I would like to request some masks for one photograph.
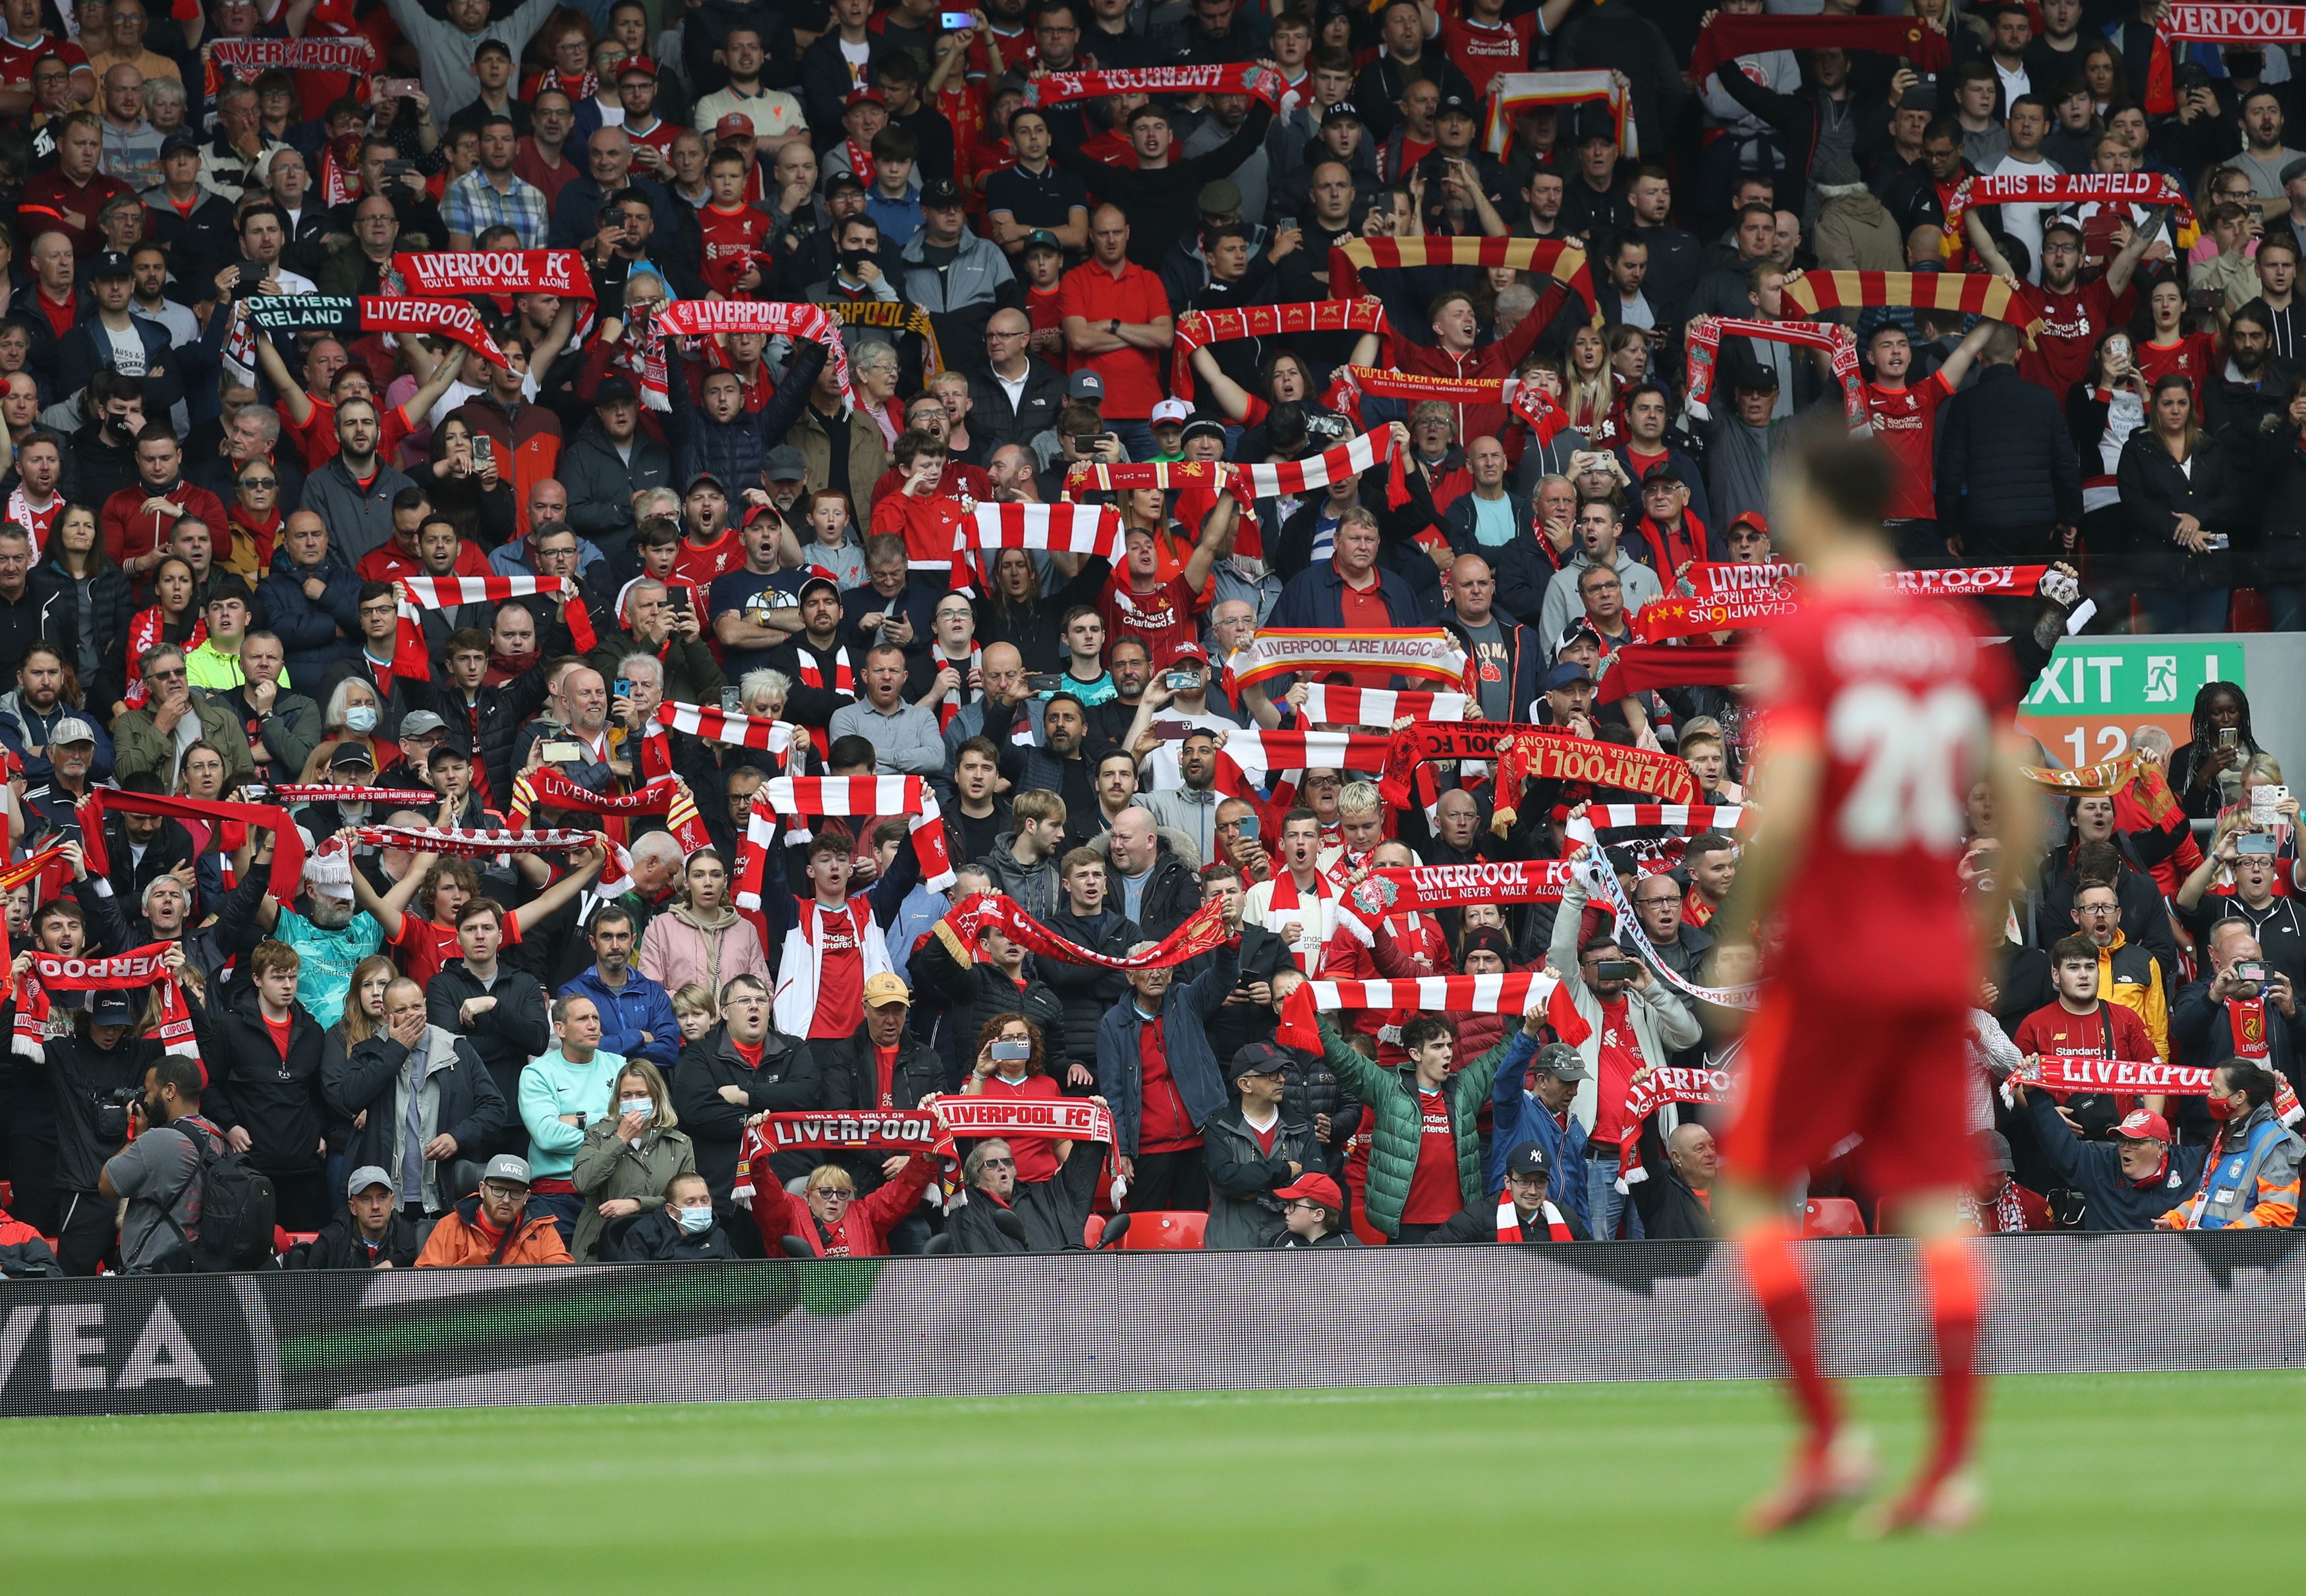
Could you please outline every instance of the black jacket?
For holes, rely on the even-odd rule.
[[[635,1216],[611,1237],[604,1232],[604,1250],[621,1262],[734,1260],[738,1256],[727,1234],[718,1223],[699,1236],[688,1233],[659,1206]]]
[[[73,1011],[59,1009],[55,1012],[73,1024],[73,1030],[45,1041],[45,1063],[10,1051],[5,1063],[26,1077],[45,1076],[56,1117],[55,1185],[60,1191],[96,1192],[103,1164],[126,1146],[125,1105],[122,1105],[118,1136],[103,1135],[98,1122],[106,1105],[124,1088],[141,1097],[146,1068],[160,1055],[157,1041],[124,1034],[111,1051],[98,1050]],[[0,1007],[0,1023],[13,1030],[17,1007],[13,1001]]]
[[[211,986],[209,1002],[193,1004],[192,1013],[209,1080],[201,1101],[201,1113],[221,1131],[245,1128],[252,1141],[245,1158],[252,1166],[271,1174],[312,1171],[323,1164],[326,1117],[321,1075],[324,1051],[322,1029],[300,1003],[292,1007],[288,1046],[285,1059],[262,1016],[252,985],[220,994]]]
[[[2142,1186],[2123,1175],[2115,1142],[2082,1140],[2058,1115],[2055,1100],[2046,1092],[2028,1092],[2024,1108],[2037,1152],[2063,1185],[2080,1192],[2086,1200],[2080,1228],[2099,1231],[2148,1231],[2157,1216],[2186,1202],[2194,1194],[2209,1153],[2208,1141],[2171,1147],[2162,1178]]]
[[[1273,1193],[1296,1178],[1296,1173],[1324,1168],[1311,1122],[1290,1117],[1285,1104],[1276,1127],[1270,1153],[1260,1148],[1236,1100],[1213,1114],[1202,1126],[1206,1167],[1210,1187],[1209,1220],[1204,1246],[1210,1250],[1269,1248],[1286,1230],[1281,1202]],[[1220,1061],[1221,1073],[1230,1063]]]
[[[1167,937],[1200,908],[1202,899],[1197,876],[1162,839],[1157,841],[1157,858],[1142,892],[1135,918],[1146,939],[1158,942]],[[1106,866],[1106,902],[1121,911],[1127,905],[1122,875],[1108,857]]]
[[[2021,379],[2014,366],[1987,366],[1974,387],[1956,396],[1945,407],[1939,431],[1936,477],[1940,518],[1965,539],[1965,557],[1972,560],[2033,560],[2047,556],[2054,526],[2081,525],[2082,506],[2079,462],[2061,402],[2042,387]]]
[[[1486,1198],[1462,1210],[1425,1238],[1426,1244],[1497,1243],[1497,1203]],[[1524,1218],[1521,1225],[1523,1244],[1549,1243],[1553,1240],[1542,1208],[1536,1214]],[[1556,1206],[1573,1240],[1583,1241],[1591,1239],[1576,1212]]]
[[[760,1068],[753,1070],[737,1052],[723,1023],[684,1048],[672,1077],[673,1106],[695,1148],[696,1169],[712,1188],[717,1205],[727,1208],[733,1182],[737,1153],[747,1116],[759,1112],[791,1112],[828,1106],[825,1085],[813,1048],[772,1029],[764,1036]],[[719,1094],[722,1086],[742,1087],[747,1097],[744,1105],[730,1103]]]
[[[1270,1041],[1277,1019],[1269,1006],[1249,1002],[1235,1003],[1228,1002],[1206,1021],[1205,1030],[1212,1051],[1223,1066],[1243,1045]],[[1291,962],[1287,947],[1272,929],[1243,923],[1236,950],[1238,970],[1236,991],[1258,982],[1269,983],[1277,969]],[[1191,979],[1216,960],[1215,952],[1196,956],[1178,968],[1176,979]],[[1123,992],[1116,989],[1113,1001],[1118,1002]]]
[[[971,1190],[968,1203],[952,1213],[947,1223],[954,1254],[1019,1254],[1085,1250],[1084,1226],[1096,1198],[1106,1155],[1105,1144],[1075,1141],[1067,1159],[1048,1181],[1016,1185],[1007,1203],[980,1190]],[[1004,1233],[994,1217],[1004,1208],[1017,1215],[1025,1233],[1021,1241]]]
[[[995,1014],[1018,1012],[1042,1033],[1044,1061],[1071,1059],[1065,1006],[1054,991],[1034,975],[1030,959],[1023,969],[1027,979],[1022,989],[996,966],[956,954],[950,928],[942,921],[915,955],[910,967],[915,981],[948,1005],[956,1064],[963,1077],[974,1067],[983,1027]],[[1081,1096],[1089,1088],[1066,1089],[1063,1070],[1051,1071],[1068,1096]],[[1094,1055],[1093,1039],[1085,1056]]]
[[[347,1165],[354,1168],[370,1165],[394,1171],[401,1130],[395,1121],[397,1088],[409,1049],[388,1034],[380,1033],[327,1060],[321,1084],[331,1116],[349,1120],[367,1114],[346,1151]],[[512,1102],[503,1093],[468,1038],[458,1037],[453,1065],[428,1073],[426,1082],[439,1092],[434,1134],[446,1134],[457,1141],[458,1159],[475,1159],[497,1135],[517,1122]],[[440,1192],[445,1207],[448,1193]]]
[[[282,1269],[372,1269],[387,1263],[396,1269],[412,1267],[423,1242],[415,1224],[396,1209],[390,1216],[382,1245],[373,1247],[359,1237],[349,1216],[339,1216],[322,1228],[312,1241],[293,1245],[278,1260]]]
[[[1711,1211],[1669,1163],[1655,1114],[1644,1121],[1640,1139],[1641,1161],[1648,1178],[1630,1184],[1629,1194],[1643,1222],[1644,1235],[1653,1240],[1711,1238],[1715,1233]]]
[[[1125,993],[1127,982],[1123,973],[1094,965],[1074,963],[1038,954],[1031,960],[1032,969],[1058,997],[1063,1008],[1064,1059],[1094,1066],[1096,1029],[1104,1012]],[[1056,934],[1089,951],[1115,957],[1125,957],[1131,945],[1144,938],[1137,925],[1109,908],[1094,925],[1062,908],[1044,922]]]
[[[2129,518],[2133,570],[2139,587],[2199,593],[2231,587],[2240,567],[2233,547],[2199,553],[2187,550],[2174,541],[2177,516],[2192,514],[2206,532],[2225,533],[2233,542],[2247,545],[2255,528],[2248,514],[2250,486],[2247,458],[2213,435],[2204,435],[2192,452],[2190,473],[2181,468],[2150,428],[2133,434],[2122,449],[2117,471],[2121,503]]]
[[[501,961],[493,986],[484,986],[460,958],[448,961],[427,986],[427,1016],[430,1022],[467,1039],[496,1082],[500,1096],[508,1105],[517,1102],[520,1074],[532,1059],[553,1047],[543,986],[534,976]],[[461,1022],[460,1011],[466,1000],[493,996],[496,1003],[468,1026]]]
[[[2170,913],[2153,878],[2140,870],[2126,837],[2122,841],[2122,868],[2116,884],[2121,928],[2129,945],[2144,950],[2161,963],[2165,994],[2174,994],[2179,966],[2177,947],[2170,921]],[[2077,890],[2071,848],[2054,850],[2046,860],[2040,874],[2041,905],[2036,917],[2034,941],[2046,950],[2062,937],[2074,934],[2072,909]]]
[[[874,1046],[867,1027],[862,1022],[848,1038],[820,1038],[809,1044],[809,1051],[816,1056],[824,1086],[824,1107],[872,1111],[879,1108],[879,1080]],[[944,1089],[945,1063],[934,1049],[907,1033],[898,1043],[890,1093],[892,1106],[899,1112],[913,1108],[924,1097]],[[833,1158],[849,1168],[861,1195],[884,1184],[882,1168],[886,1155],[867,1152]]]
[[[668,485],[671,472],[671,456],[663,445],[652,440],[645,430],[635,433],[629,465],[619,454],[595,415],[586,419],[562,455],[556,473],[568,490],[571,524],[581,536],[598,542],[633,531],[631,496],[639,491]]]
[[[1057,413],[1065,405],[1066,376],[1056,367],[1037,357],[1029,357],[1029,369],[1018,398],[1013,406],[998,380],[987,369],[966,373],[971,402],[969,431],[988,458],[994,448],[1011,444],[1029,446],[1037,434],[1054,430]]]
[[[2306,584],[2306,442],[2297,429],[2285,425],[2261,436],[2257,446],[2257,474],[2260,493],[2255,556],[2257,579],[2263,585]]]
[[[144,891],[159,876],[194,861],[192,835],[181,821],[164,816],[141,859],[135,858],[126,833],[126,815],[111,812],[104,815],[104,841],[110,867],[109,878],[116,905],[123,915],[142,914]]]
[[[126,575],[110,565],[90,580],[88,627],[80,626],[78,581],[64,572],[51,559],[34,569],[32,586],[41,599],[55,631],[51,640],[62,643],[68,637],[93,651],[99,666],[92,679],[82,679],[87,704],[107,708],[124,693],[125,679],[123,662],[127,630],[133,613],[132,588]]]

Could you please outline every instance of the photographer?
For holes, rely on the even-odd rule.
[[[158,1054],[155,1042],[133,1035],[135,1012],[125,993],[105,991],[90,994],[90,1006],[69,1014],[70,1029],[45,1039],[45,1062],[10,1053],[7,1063],[27,1075],[45,1075],[56,1114],[56,1250],[58,1259],[67,1276],[94,1276],[102,1262],[119,1267],[115,1207],[98,1196],[101,1170],[127,1143],[131,1108],[142,1098],[145,1070]],[[18,991],[34,969],[35,953],[26,951],[14,960],[13,977]],[[15,1002],[0,1008],[0,1026],[13,1027]]]
[[[2298,1013],[2292,978],[2268,968],[2261,946],[2244,919],[2225,919],[2212,926],[2203,943],[2213,975],[2183,987],[2171,1013],[2171,1040],[2181,1060],[2198,1064],[2233,1057],[2256,1062],[2292,1080],[2296,1080],[2297,1054],[2293,1026]],[[2191,1098],[2177,1106],[2181,1139],[2190,1142],[2207,1139],[2212,1125]]]
[[[2203,859],[2181,885],[2174,900],[2178,917],[2200,944],[2220,923],[2233,920],[2246,924],[2270,966],[2295,982],[2306,979],[2306,919],[2295,897],[2276,895],[2276,883],[2286,864],[2276,849],[2276,834],[2253,824],[2249,809],[2238,808],[2219,818],[2212,843]],[[2211,892],[2210,886],[2222,871],[2231,873],[2232,893]],[[2276,801],[2284,816],[2295,825],[2296,800],[2285,797]]]
[[[146,1067],[142,1097],[131,1107],[134,1140],[103,1165],[98,1182],[98,1194],[107,1201],[127,1200],[120,1233],[119,1254],[124,1274],[183,1272],[189,1250],[200,1236],[204,1160],[226,1154],[225,1134],[201,1114],[201,1071],[198,1061],[164,1053]],[[204,1154],[193,1138],[205,1136],[209,1145]]]

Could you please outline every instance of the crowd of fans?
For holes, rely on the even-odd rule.
[[[227,1179],[265,1177],[292,1268],[1072,1249],[1120,1212],[1204,1213],[1209,1248],[1704,1235],[1719,1106],[1625,1107],[1652,1071],[1730,1068],[1764,938],[1726,921],[1755,730],[1719,668],[1598,692],[1644,615],[1715,567],[1771,564],[1771,461],[1806,414],[1860,404],[1899,471],[1893,528],[1911,566],[2061,568],[2116,631],[2306,627],[2306,381],[2295,294],[2306,204],[2287,49],[2159,39],[2157,4],[1908,4],[1943,65],[1837,45],[1765,49],[1684,75],[1714,12],[1654,1],[994,1],[960,16],[925,4],[427,0],[0,2],[0,716],[10,859],[58,849],[8,900],[16,1049],[0,1070],[1,1270],[184,1268]],[[1974,1027],[1981,1229],[2291,1224],[2301,1143],[2260,1138],[2239,1196],[2205,1161],[2290,1107],[2296,984],[2306,977],[2295,803],[2238,687],[2204,688],[2189,745],[2135,738],[2202,834],[2140,819],[2113,795],[2060,799],[2050,854],[2003,860],[1981,794],[1963,870],[2019,874],[2026,892]],[[1236,684],[1225,667],[1267,627],[1350,635],[1438,625],[1464,649],[1465,714],[1674,755],[1718,821],[1599,832],[1630,918],[1572,872],[1557,899],[1354,918],[1344,896],[1373,868],[1572,857],[1589,807],[1641,797],[1550,779],[1508,796],[1470,764],[1396,807],[1366,768],[1224,774],[1235,734],[1397,728],[1313,720],[1308,689],[1428,686],[1369,675]],[[943,1094],[1098,1100],[1115,1142],[965,1139],[952,1152],[739,1153],[764,1113],[917,1109]],[[1337,245],[1455,237],[1568,242],[1591,276],[1409,257],[1358,272],[1375,322],[1178,344],[1183,317],[1329,300]],[[1301,982],[1539,969],[1558,975],[1583,1037],[1515,1013],[1333,1011],[1311,1050],[1276,1030]],[[2015,290],[1995,320],[1907,291],[1844,312],[1858,358],[1767,335],[1805,272],[1955,273]],[[407,255],[461,251],[475,288],[505,260],[563,250],[570,292],[478,292],[473,333],[380,332],[364,304],[411,298]],[[957,875],[933,879],[908,815],[771,815],[764,781],[812,775],[919,777]],[[1081,485],[1081,466],[1309,462],[1368,431],[1379,463],[1294,491]],[[955,909],[993,891],[1080,949],[1127,957],[1221,901],[1228,942],[1177,965],[1119,970],[1030,951]],[[1029,544],[952,558],[973,505],[1109,504],[1121,529],[1106,554]],[[2022,1084],[2028,1057],[2081,1054],[2216,1068],[2209,1096],[2061,1095]],[[1970,178],[2166,174],[2174,202],[1967,203]],[[87,805],[98,792],[283,805],[309,849],[298,892],[276,894],[277,826]],[[596,829],[592,846],[461,857],[362,836],[363,827]],[[40,966],[158,944],[171,979],[25,1003]],[[664,816],[514,805],[540,771],[608,801],[672,777],[711,845]],[[2028,582],[1992,606],[2023,678],[2040,669],[2076,602]],[[833,319],[690,337],[659,329],[670,304],[821,305]],[[1060,93],[1067,73],[1261,66],[1234,81]],[[412,614],[403,578],[517,579]],[[671,704],[789,731],[747,742],[665,722]],[[1504,73],[1583,72],[1577,98],[1500,99]],[[1375,391],[1351,367],[1432,378],[1437,397]]]

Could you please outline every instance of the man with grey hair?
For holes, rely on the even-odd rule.
[[[236,776],[252,774],[247,736],[226,708],[190,687],[184,650],[173,644],[158,644],[144,652],[139,662],[149,696],[143,706],[124,713],[113,725],[116,777],[124,783],[132,775],[149,774],[162,782],[163,790],[174,790],[184,751],[196,740],[206,741],[224,756],[227,785]],[[12,526],[0,524],[0,586],[4,586]]]
[[[695,606],[675,609],[665,582],[645,576],[628,583],[622,595],[624,629],[604,634],[587,661],[612,680],[628,659],[643,653],[660,665],[658,702],[669,699],[683,703],[717,704],[723,680],[722,669],[704,640]],[[595,602],[592,612],[598,618],[608,607]]]

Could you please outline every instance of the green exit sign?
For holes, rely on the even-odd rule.
[[[2194,644],[2162,639],[2062,639],[2050,665],[2021,702],[2024,712],[2038,715],[2110,714],[2120,715],[2187,715],[2199,689],[2210,681],[2227,680],[2247,687],[2243,646],[2238,639]]]

